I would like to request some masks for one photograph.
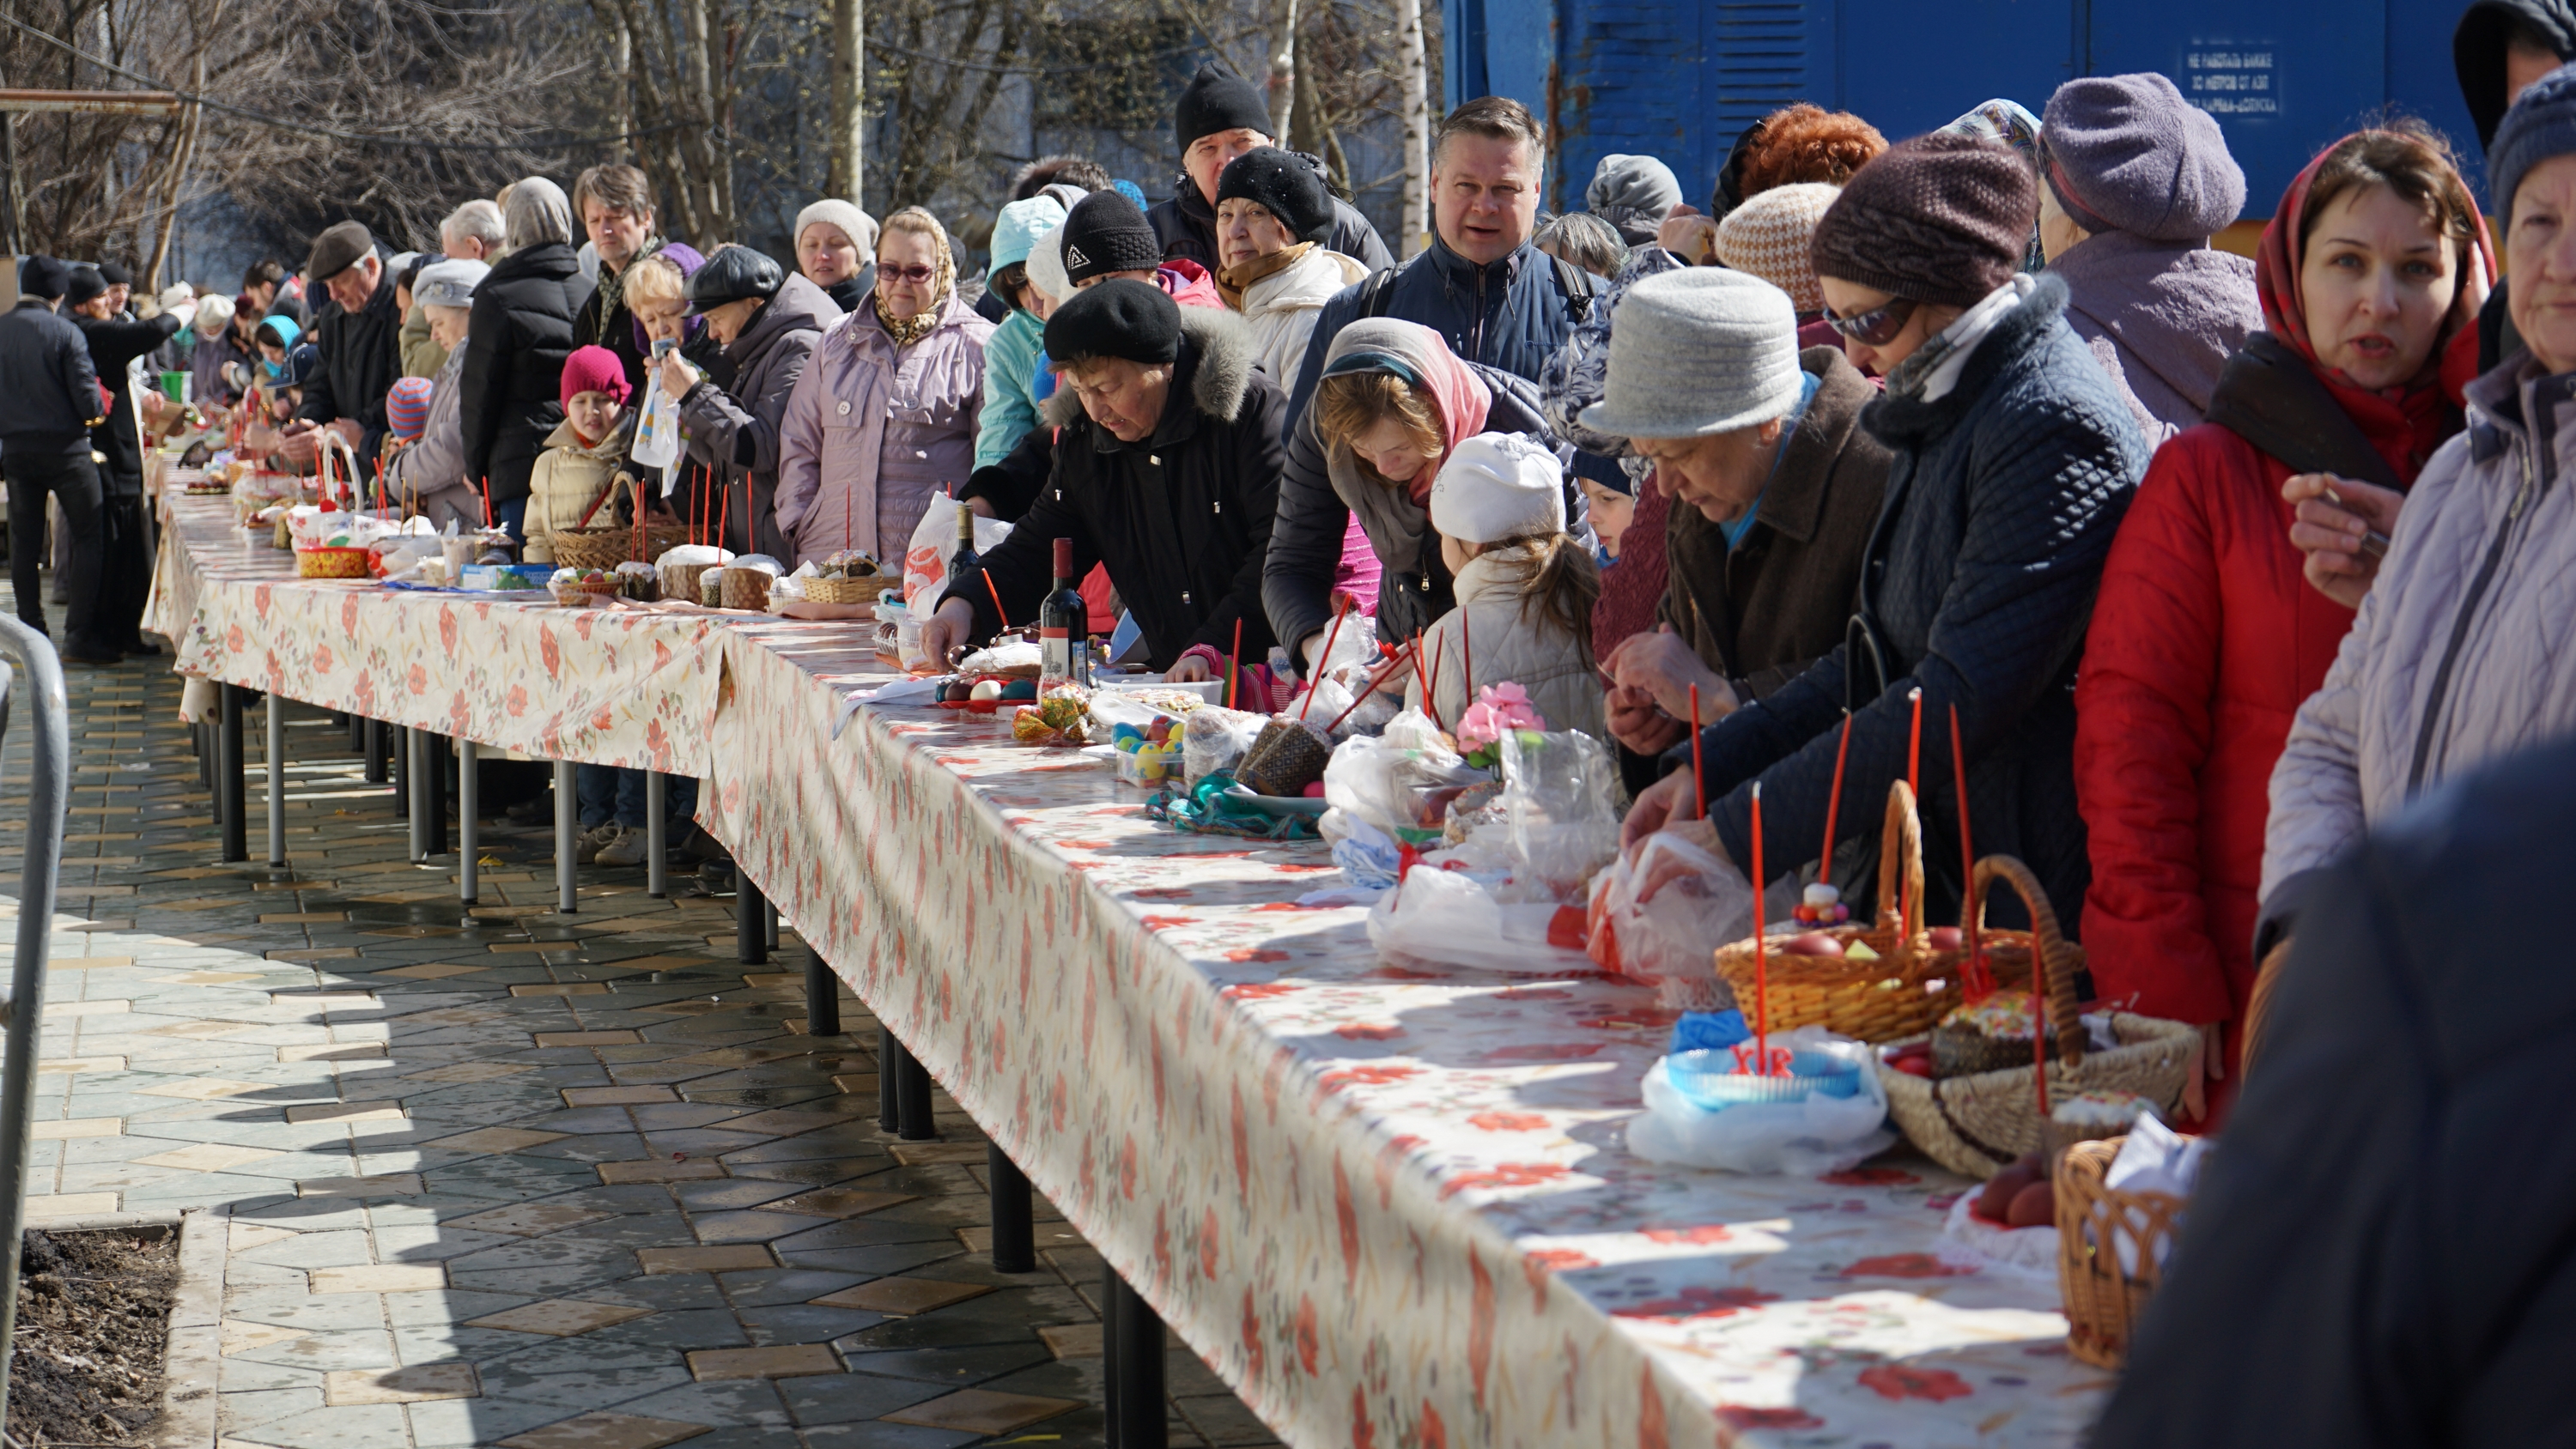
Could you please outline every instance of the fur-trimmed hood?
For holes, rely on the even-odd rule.
[[[1182,340],[1175,381],[1184,390],[1196,412],[1219,423],[1232,425],[1240,414],[1255,371],[1255,342],[1249,326],[1237,315],[1227,310],[1183,306],[1180,310]],[[1067,427],[1088,422],[1073,388],[1060,385],[1041,407],[1042,426]],[[1170,432],[1173,421],[1168,414],[1155,432],[1158,440]]]

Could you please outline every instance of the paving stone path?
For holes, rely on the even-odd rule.
[[[37,1221],[212,1208],[230,1215],[218,1415],[224,1449],[388,1449],[499,1445],[514,1449],[907,1449],[980,1443],[1078,1446],[1102,1442],[1098,1256],[1039,1202],[1040,1272],[1002,1276],[988,1265],[983,1137],[942,1093],[939,1142],[903,1143],[877,1128],[873,1020],[849,1000],[839,1038],[802,1036],[801,951],[789,930],[783,966],[744,968],[733,960],[730,898],[650,899],[640,870],[583,869],[579,912],[555,912],[550,834],[487,824],[483,902],[468,919],[454,900],[454,855],[414,867],[387,787],[366,785],[345,733],[317,710],[289,708],[289,870],[224,865],[166,659],[71,673],[76,779],[47,997],[31,1194]],[[1275,1441],[1191,1353],[1170,1353],[1173,1445],[1259,1446]],[[22,725],[7,741],[0,885],[14,891],[26,764]],[[262,852],[259,731],[252,728],[249,839]]]

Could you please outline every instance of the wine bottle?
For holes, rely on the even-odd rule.
[[[1090,686],[1089,650],[1079,647],[1086,635],[1087,604],[1077,589],[1073,569],[1072,539],[1059,537],[1053,540],[1053,588],[1041,606],[1039,622],[1042,667],[1039,688],[1041,696],[1059,685]]]
[[[974,541],[974,514],[966,502],[960,501],[956,508],[958,537],[956,545],[948,564],[948,579],[952,582],[970,577],[980,568],[980,560]]]

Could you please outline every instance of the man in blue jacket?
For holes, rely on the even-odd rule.
[[[1363,316],[1389,316],[1434,328],[1459,358],[1532,379],[1590,309],[1594,284],[1579,270],[1555,261],[1532,245],[1544,163],[1544,129],[1524,106],[1506,97],[1487,96],[1466,102],[1444,118],[1433,139],[1430,176],[1435,228],[1432,245],[1400,268],[1365,279],[1342,291],[1322,308],[1285,414],[1292,431],[1314,391],[1331,341],[1344,325]]]
[[[96,636],[95,615],[101,532],[102,484],[92,457],[91,428],[104,420],[106,411],[86,341],[78,327],[55,311],[70,282],[70,269],[52,257],[32,256],[20,265],[18,305],[0,318],[0,469],[7,477],[11,575],[20,619],[40,633],[47,632],[38,560],[47,534],[46,498],[57,497],[68,525],[68,556],[57,561],[69,603],[62,657],[72,662],[110,665],[120,662],[120,651]]]

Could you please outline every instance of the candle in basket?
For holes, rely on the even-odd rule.
[[[1705,814],[1705,782],[1703,752],[1700,735],[1701,729],[1698,686],[1694,683],[1689,686],[1689,726],[1691,733],[1693,773],[1694,818],[1703,818]]]
[[[1852,722],[1851,713],[1846,709],[1840,732],[1817,882],[1807,890],[1805,901],[1793,912],[1801,922],[1819,925],[1835,925],[1849,918],[1849,910],[1841,905],[1838,892],[1831,884],[1832,858],[1835,843],[1839,801],[1842,790]]]
[[[1980,911],[1970,903],[1962,911],[1967,960],[1962,972],[1963,995],[1971,1002],[1981,999],[1995,988],[1979,947]],[[1963,872],[1972,872],[1975,858],[1972,851],[1967,782],[1965,775],[1963,738],[1954,701],[1949,706],[1954,768],[1954,787],[1957,798]]]
[[[1756,996],[1755,1011],[1757,1054],[1763,1075],[1770,1075],[1769,1052],[1767,1045],[1767,963],[1764,914],[1764,862],[1761,785],[1757,779],[1752,786],[1751,805],[1753,924]]]

